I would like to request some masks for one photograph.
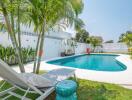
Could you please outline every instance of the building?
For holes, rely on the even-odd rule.
[[[72,34],[67,32],[65,32],[57,27],[49,31],[45,34],[44,45],[44,49],[42,59],[49,59],[51,58],[58,57],[62,54],[60,53],[63,52],[68,48],[68,49],[72,47],[70,45],[70,47],[65,44],[64,43],[65,40],[72,38]],[[27,25],[21,25],[21,43],[22,47],[28,48],[32,48],[35,49],[36,47],[38,37],[38,33],[35,33],[34,30],[33,26],[30,26],[30,27]],[[12,41],[11,43],[10,37],[6,30],[1,30],[0,33],[0,44],[5,47],[10,46],[12,46]],[[75,52],[80,53],[85,52],[86,45],[81,43],[78,43],[76,47],[77,49],[76,48]],[[0,16],[0,22],[4,23],[4,20],[1,14]]]

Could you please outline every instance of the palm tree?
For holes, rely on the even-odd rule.
[[[66,19],[68,24],[73,24],[74,20],[76,16],[77,13],[78,15],[79,11],[78,12],[77,7],[75,5],[75,3],[74,3],[70,0],[65,1],[61,0],[52,0],[48,1],[48,0],[44,2],[40,2],[42,3],[40,5],[38,2],[39,6],[37,9],[40,9],[39,16],[41,16],[38,22],[39,22],[39,27],[37,27],[41,29],[40,34],[41,34],[41,38],[39,39],[37,55],[37,63],[34,69],[36,69],[36,71],[34,72],[38,73],[39,71],[40,63],[42,55],[43,47],[45,32],[46,32],[61,20],[64,19]],[[73,0],[77,2],[79,0]],[[72,5],[73,3],[74,5],[74,6]],[[36,3],[35,6],[36,8]]]
[[[5,19],[6,26],[9,34],[14,48],[15,48],[17,57],[18,59],[18,61],[21,72],[25,72],[25,70],[22,61],[21,63],[21,58],[19,49],[18,44],[16,38],[14,28],[15,30],[14,25],[14,17],[13,19],[14,15],[12,11],[12,8],[13,4],[12,3],[13,1],[12,0],[9,2],[4,0],[0,0],[0,6]],[[9,16],[8,17],[8,12],[9,8],[8,11],[6,5],[10,6],[9,5],[9,3],[11,7],[10,12],[11,18],[11,22]]]
[[[77,22],[80,24],[81,20],[77,19],[79,14],[81,13],[83,8],[83,4],[82,0],[22,0],[0,0],[1,10],[3,14],[5,19],[6,27],[11,38],[12,43],[14,48],[15,48],[18,59],[21,72],[25,72],[24,67],[22,63],[21,46],[20,30],[21,30],[20,24],[22,23],[31,25],[32,23],[35,26],[34,31],[38,31],[36,32],[40,34],[39,35],[38,40],[36,48],[36,59],[37,59],[34,64],[34,72],[38,73],[39,71],[40,63],[42,55],[44,40],[45,34],[48,30],[52,28],[60,22],[60,21],[65,20],[65,21],[68,25],[72,25],[76,23],[73,22]],[[18,33],[18,41],[17,41],[15,33]],[[26,16],[24,19],[21,17]],[[17,29],[16,31],[16,26],[14,25],[17,25]],[[24,12],[24,16],[22,13],[22,12]],[[8,5],[8,7],[4,6],[7,5]],[[25,15],[26,12],[27,15]],[[14,23],[18,22],[17,23],[17,24]],[[24,6],[21,6],[22,5]],[[77,27],[77,24],[76,25]]]
[[[127,44],[128,47],[131,47],[132,45],[132,32],[131,31],[127,31],[126,33],[121,34],[121,36],[119,38],[119,42],[123,42]]]
[[[74,25],[76,32],[76,33],[81,31],[81,30],[84,26],[85,25],[83,21],[84,20],[79,19],[81,18],[76,18],[74,23],[75,27]]]
[[[87,38],[89,38],[89,32],[88,32],[84,29],[80,29],[76,34],[76,38],[77,42],[86,43],[87,43]]]
[[[20,54],[21,60],[23,63],[23,58],[21,48],[21,38],[20,25],[20,8],[21,0],[17,0],[17,15],[16,13],[17,17],[17,31],[18,39],[18,43]]]
[[[126,33],[121,34],[121,36],[119,38],[119,42],[124,42],[128,47],[129,48],[128,51],[131,56],[132,59],[132,32],[131,31],[127,31]]]

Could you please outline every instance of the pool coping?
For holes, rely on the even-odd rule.
[[[123,54],[118,54],[108,53],[110,56],[110,54],[113,55],[118,55],[120,56],[116,57],[116,60],[120,62],[126,66],[127,68],[126,70],[122,71],[113,72],[105,71],[107,72],[103,71],[99,71],[82,69],[69,67],[61,66],[61,67],[58,65],[48,64],[47,61],[49,61],[57,59],[62,59],[62,57],[58,57],[56,58],[51,59],[43,61],[42,61],[40,69],[43,70],[47,70],[47,71],[59,68],[64,68],[73,69],[77,70],[75,72],[77,77],[83,79],[96,81],[103,82],[118,84],[123,85],[132,85],[132,60],[131,60],[129,55]],[[77,54],[79,55],[73,55],[75,56],[84,55],[86,54]],[[94,54],[105,54],[103,53],[91,53]],[[63,57],[64,58],[69,58],[67,57]],[[69,56],[72,57],[73,57],[73,56]]]

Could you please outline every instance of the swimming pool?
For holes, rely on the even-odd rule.
[[[77,56],[69,57],[56,60],[49,61],[46,63],[57,65],[68,67],[78,68],[83,69],[93,70],[100,71],[121,71],[126,70],[127,67],[123,64],[117,61],[115,58],[119,56],[118,55],[102,54],[92,54],[88,55],[84,54],[86,55],[81,55]]]

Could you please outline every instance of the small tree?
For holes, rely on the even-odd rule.
[[[119,42],[123,42],[126,43],[126,44],[128,47],[129,48],[128,51],[131,56],[132,59],[132,31],[128,31],[125,33],[121,34],[121,36],[119,38]]]
[[[94,53],[97,46],[102,46],[103,39],[101,38],[103,37],[92,36],[86,40],[91,42],[90,43],[93,48],[93,51]]]
[[[129,53],[131,57],[132,60],[132,47],[128,49]]]
[[[79,42],[83,43],[87,43],[87,39],[89,36],[89,31],[88,33],[85,29],[81,29],[77,34],[76,32],[76,41]]]
[[[131,31],[127,31],[126,33],[121,34],[121,36],[119,38],[119,42],[123,42],[126,43],[128,47],[132,47],[132,32]]]
[[[104,43],[114,43],[114,41],[113,40],[109,40]]]

